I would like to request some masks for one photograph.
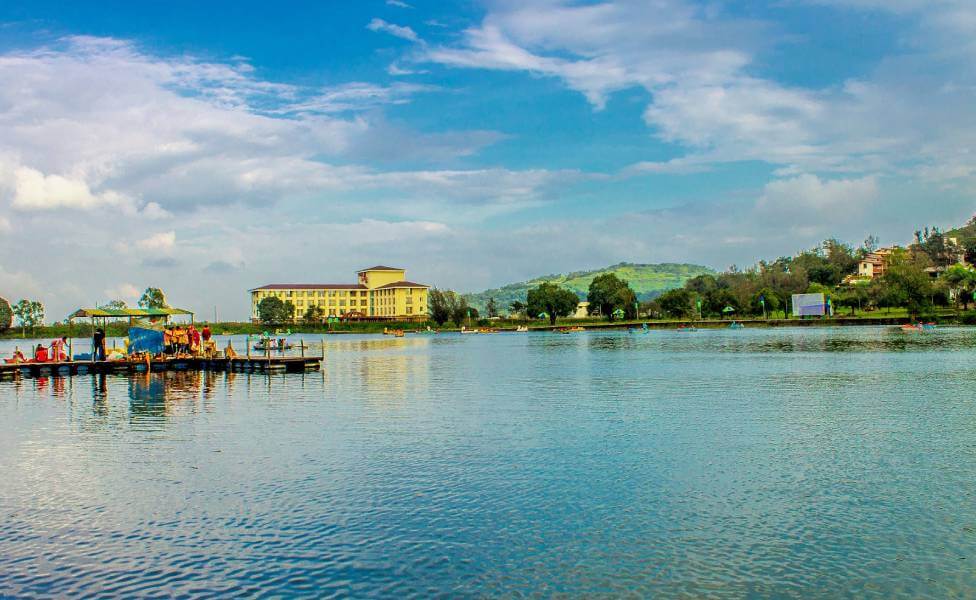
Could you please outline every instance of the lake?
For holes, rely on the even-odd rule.
[[[309,374],[173,373],[134,376],[27,379],[0,382],[0,596],[245,596],[466,597],[538,595],[700,597],[974,597],[976,585],[976,328],[950,328],[922,333],[867,327],[678,331],[499,334],[489,335],[327,336],[323,371]],[[9,354],[15,342],[3,341],[0,352]]]

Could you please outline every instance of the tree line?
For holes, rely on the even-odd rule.
[[[4,333],[14,325],[14,319],[16,319],[16,325],[22,328],[23,332],[31,331],[44,324],[45,314],[45,306],[40,300],[22,299],[12,305],[4,298],[0,296],[0,333]],[[143,308],[168,308],[165,295],[160,288],[148,287],[138,301],[138,305]],[[121,309],[127,308],[127,303],[122,300],[116,299],[99,306],[98,308]]]
[[[877,249],[877,238],[871,236],[857,248],[836,239],[828,239],[808,251],[770,261],[761,261],[751,269],[741,270],[733,266],[719,276],[703,275],[688,280],[683,287],[666,292],[644,307],[650,316],[685,319],[722,316],[724,311],[747,316],[788,316],[792,294],[822,293],[838,312],[849,310],[852,316],[859,310],[905,308],[912,318],[932,311],[933,307],[950,305],[954,301],[966,309],[976,287],[976,273],[967,263],[976,257],[976,238],[954,245],[939,228],[926,228],[915,233],[916,242],[907,248],[895,248],[884,259],[883,275],[869,279],[857,277],[858,263]]]

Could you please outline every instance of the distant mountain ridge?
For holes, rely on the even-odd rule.
[[[510,304],[517,300],[525,302],[528,290],[544,282],[556,283],[576,293],[582,300],[586,298],[590,284],[595,277],[608,273],[612,273],[628,282],[641,301],[651,300],[667,290],[682,287],[687,280],[703,274],[715,274],[714,270],[705,266],[681,263],[637,264],[624,262],[601,269],[540,276],[528,281],[509,284],[502,287],[463,295],[468,303],[483,314],[489,298],[493,297],[501,313],[506,313]]]

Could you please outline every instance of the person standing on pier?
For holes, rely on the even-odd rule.
[[[67,336],[62,336],[62,337],[53,341],[50,346],[51,350],[50,355],[52,361],[57,362],[62,362],[68,359],[66,350],[67,344]]]
[[[97,328],[93,335],[93,350],[92,352],[93,360],[98,361],[104,361],[106,356],[105,353],[105,333],[101,328]]]

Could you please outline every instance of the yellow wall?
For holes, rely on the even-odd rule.
[[[405,280],[405,270],[367,270],[359,273],[360,279],[360,283],[370,289],[374,289],[389,284]]]
[[[307,308],[314,304],[320,307],[326,316],[340,316],[345,313],[354,310],[369,314],[369,292],[365,290],[351,289],[331,289],[327,290],[294,288],[282,290],[255,290],[251,292],[251,315],[253,320],[258,318],[257,307],[261,300],[267,297],[275,296],[283,301],[291,301],[296,309],[296,317],[301,317]]]
[[[291,301],[295,308],[295,317],[300,319],[308,307],[314,304],[321,308],[325,316],[340,316],[354,310],[369,316],[396,318],[414,318],[427,315],[428,309],[428,298],[427,287],[400,287],[377,289],[381,286],[405,280],[405,270],[368,270],[360,273],[360,283],[369,286],[369,290],[351,289],[306,289],[300,288],[267,290],[259,289],[251,291],[251,319],[258,319],[257,307],[261,300],[267,297],[275,296],[284,301]]]

